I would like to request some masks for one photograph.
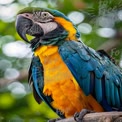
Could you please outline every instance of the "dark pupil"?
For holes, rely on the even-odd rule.
[[[42,15],[45,17],[48,15],[45,13]]]

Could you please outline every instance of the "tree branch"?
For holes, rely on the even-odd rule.
[[[96,49],[98,50],[102,49],[106,51],[107,52],[109,52],[114,48],[121,44],[121,41],[119,40],[110,40],[104,43],[99,47]]]
[[[109,52],[114,48],[118,46],[122,43],[122,30],[118,30],[114,38],[113,36],[113,39],[111,39],[102,44],[99,48],[98,46],[98,50],[102,49],[106,51],[107,52]]]
[[[83,122],[122,122],[122,112],[101,112],[99,113],[94,113],[86,114],[83,119]],[[76,122],[73,117],[71,118],[69,118],[57,121],[58,122]]]

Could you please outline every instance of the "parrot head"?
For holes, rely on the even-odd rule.
[[[56,45],[60,44],[64,41],[69,40],[76,40],[78,39],[80,35],[74,24],[62,13],[56,10],[49,9],[43,8],[39,8],[29,7],[22,10],[17,14],[16,25],[16,29],[21,38],[27,42],[30,43],[32,48],[35,49],[40,46],[43,45]],[[32,40],[28,40],[26,33],[27,34],[34,37]]]

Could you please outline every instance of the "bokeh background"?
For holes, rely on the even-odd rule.
[[[122,68],[122,0],[63,0],[0,0],[0,122],[46,122],[50,118],[55,118],[58,116],[48,108],[48,106],[43,103],[40,105],[37,104],[32,96],[31,89],[28,85],[27,80],[27,74],[31,59],[32,53],[28,43],[23,42],[16,32],[15,27],[15,21],[17,12],[23,8],[28,7],[26,6],[53,8],[61,11],[67,15],[77,26],[81,34],[81,40],[87,45],[95,49],[96,50],[103,49],[109,53],[113,57],[114,57],[118,65]]]

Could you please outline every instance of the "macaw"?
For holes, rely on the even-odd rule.
[[[33,92],[35,99],[39,104],[41,101],[45,101],[53,111],[54,111],[62,118],[72,117],[75,113],[85,109],[94,111],[98,112],[109,111],[122,111],[122,72],[120,68],[112,61],[108,54],[103,51],[97,51],[87,46],[81,41],[79,40],[80,34],[75,26],[69,18],[62,13],[56,10],[44,8],[27,7],[19,12],[17,15],[16,24],[16,29],[21,38],[30,44],[33,54],[32,60],[29,71],[29,75],[28,80],[30,85],[31,84],[33,88]],[[33,36],[33,39],[29,40],[26,35],[27,34]]]

